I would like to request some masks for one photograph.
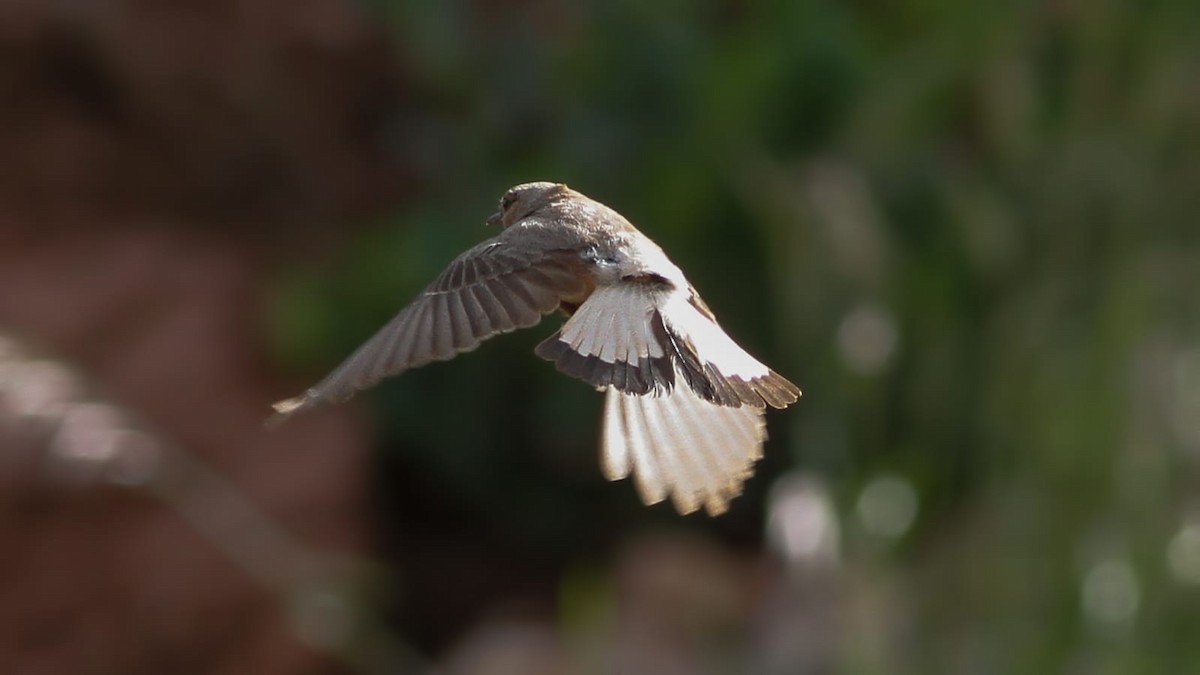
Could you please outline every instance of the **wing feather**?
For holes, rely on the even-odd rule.
[[[408,316],[397,317],[398,327],[394,332],[398,338],[395,348],[391,351],[381,349],[374,352],[378,357],[378,363],[368,372],[380,372],[394,370],[412,362],[420,327],[422,316],[430,310],[428,304],[420,303],[412,306],[407,310]],[[365,350],[364,353],[373,353]]]
[[[479,341],[472,328],[471,322],[464,304],[464,293],[447,293],[445,296],[447,300],[449,321],[453,340],[453,345],[456,352],[462,352],[474,348]]]
[[[268,422],[274,425],[296,412],[324,402],[341,401],[387,377],[476,348],[482,341],[494,335],[533,325],[565,300],[580,301],[587,289],[576,251],[544,229],[513,227],[457,257],[423,293],[324,379],[301,396],[274,404],[277,414]]]
[[[667,297],[663,311],[664,325],[672,338],[671,343],[682,359],[699,368],[699,373],[691,373],[688,382],[705,399],[730,407],[748,406],[782,408],[796,401],[801,391],[793,384],[751,356],[727,335],[694,290],[689,288],[686,293],[680,292]]]
[[[432,327],[434,337],[431,357],[435,360],[442,360],[450,358],[457,353],[454,347],[454,340],[452,330],[452,321],[448,299],[451,294],[447,293],[442,293],[430,299],[433,309],[433,315],[436,319]]]
[[[538,346],[537,354],[555,363],[559,370],[599,388],[614,385],[624,393],[646,394],[656,390],[665,391],[674,385],[674,374],[669,353],[647,322],[660,321],[655,306],[661,289],[625,283],[597,288],[557,332]]]

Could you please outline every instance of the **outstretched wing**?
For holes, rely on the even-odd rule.
[[[543,315],[555,310],[564,299],[578,299],[586,293],[586,282],[579,272],[579,257],[572,249],[540,246],[515,228],[510,228],[500,235],[478,245],[456,258],[423,293],[325,378],[302,395],[273,405],[277,412],[267,424],[278,424],[289,415],[322,402],[340,402],[390,376],[436,361],[447,360],[460,353],[472,350],[488,337],[537,324]]]
[[[618,480],[632,474],[642,501],[647,504],[657,503],[670,496],[679,513],[688,514],[703,506],[710,515],[719,515],[727,509],[728,501],[741,493],[743,482],[752,474],[754,462],[761,457],[765,437],[764,409],[752,406],[730,407],[717,405],[701,398],[690,386],[680,386],[667,393],[641,396],[626,394],[613,387],[607,389],[601,447],[601,469],[607,479]]]
[[[797,400],[800,389],[745,352],[723,330],[693,288],[681,289],[654,278],[636,278],[596,289],[559,331],[537,347],[537,354],[555,363],[560,371],[583,380],[600,389],[612,387],[621,392],[637,395],[670,392],[681,378],[700,398],[718,405],[737,408],[742,406],[783,408]]]

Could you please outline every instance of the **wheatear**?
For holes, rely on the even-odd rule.
[[[762,454],[765,407],[783,408],[797,400],[800,389],[742,350],[725,332],[679,268],[668,259],[661,248],[615,211],[562,184],[536,181],[511,188],[500,199],[500,210],[486,221],[503,227],[501,233],[458,256],[423,293],[322,381],[298,397],[276,403],[273,423],[322,402],[339,402],[391,375],[475,349],[486,338],[537,324],[543,315],[560,310],[569,317],[557,332],[538,346],[535,353],[606,394],[601,461],[603,474],[612,481],[633,474],[642,500],[649,505],[670,497],[681,514],[703,507],[713,516],[725,511]]]

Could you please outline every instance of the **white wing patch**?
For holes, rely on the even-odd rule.
[[[669,330],[689,341],[695,352],[702,362],[711,364],[716,371],[727,377],[737,377],[746,382],[769,376],[771,371],[739,346],[715,323],[701,312],[681,293],[674,293],[667,300],[662,314]]]
[[[665,356],[665,351],[653,334],[650,323],[658,298],[664,291],[649,290],[636,284],[618,284],[597,289],[562,327],[560,339],[581,355],[594,356],[609,364],[619,362],[634,363],[647,358],[657,359]]]

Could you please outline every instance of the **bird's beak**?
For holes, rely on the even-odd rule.
[[[496,226],[501,225],[502,221],[502,213],[498,211],[489,216],[485,221],[487,225]]]

